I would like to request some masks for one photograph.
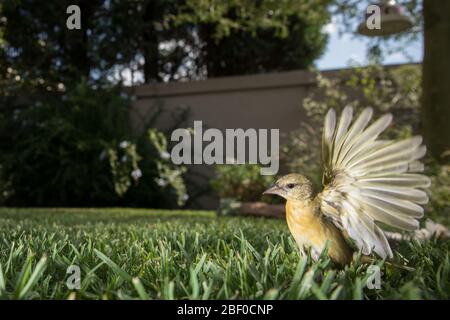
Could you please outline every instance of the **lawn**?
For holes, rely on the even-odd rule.
[[[202,299],[396,299],[404,298],[450,299],[450,265],[448,253],[450,242],[427,241],[423,243],[403,242],[395,249],[409,259],[416,272],[410,272],[380,265],[383,272],[380,290],[370,289],[365,286],[368,275],[366,266],[355,263],[344,270],[336,270],[325,257],[316,263],[300,257],[284,221],[253,218],[219,217],[209,211],[176,211],[121,209],[18,209],[2,208],[0,212],[0,298],[43,299],[169,299],[175,298]],[[66,280],[70,276],[66,271],[71,264],[81,268],[81,289],[67,289]]]

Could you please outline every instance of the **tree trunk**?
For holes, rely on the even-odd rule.
[[[450,1],[423,0],[423,5],[424,27],[424,49],[423,72],[423,90],[421,114],[424,136],[428,147],[431,153],[439,162],[444,163],[450,162],[450,155],[444,156],[445,152],[450,150],[450,43]]]
[[[144,79],[145,83],[158,82],[162,80],[158,73],[159,50],[158,48],[159,44],[158,40],[157,33],[153,26],[153,22],[158,18],[158,13],[157,2],[147,1],[144,17],[143,15],[144,22],[147,26],[143,31],[143,42],[144,68]]]
[[[145,43],[144,48],[144,77],[145,83],[158,82],[162,81],[158,73],[158,57],[159,59],[158,41],[156,36],[156,32],[152,29],[148,29],[150,30],[145,31],[143,39]]]

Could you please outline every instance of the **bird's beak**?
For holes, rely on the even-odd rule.
[[[271,187],[263,192],[263,195],[270,194],[279,195],[281,190],[282,190],[281,188],[275,185]]]

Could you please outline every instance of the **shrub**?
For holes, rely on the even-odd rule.
[[[233,165],[229,164],[225,165],[216,165],[216,176],[211,183],[214,189],[218,194],[221,199],[230,198],[239,201],[260,201],[263,191],[267,189],[271,182],[273,182],[273,177],[269,176],[260,175],[260,166],[252,164]]]
[[[96,206],[129,205],[139,206],[148,205],[166,207],[183,204],[180,186],[184,181],[179,177],[177,181],[171,181],[166,188],[160,188],[155,181],[161,175],[166,175],[175,168],[161,165],[161,150],[147,134],[140,137],[133,135],[129,125],[128,107],[129,97],[123,94],[118,87],[96,88],[82,82],[67,92],[28,96],[12,99],[3,99],[2,108],[5,112],[0,120],[0,146],[2,151],[0,155],[2,191],[4,204],[18,206]],[[159,133],[161,141],[163,133]]]
[[[430,160],[427,164],[427,172],[431,177],[432,181],[431,186],[429,190],[431,202],[428,205],[428,209],[427,214],[431,214],[431,217],[436,218],[443,223],[450,224],[450,165],[439,165],[436,161]]]

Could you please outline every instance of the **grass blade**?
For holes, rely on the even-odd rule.
[[[130,282],[132,281],[132,277],[125,271],[121,268],[114,262],[110,259],[104,254],[96,249],[94,249],[95,254],[103,261],[118,275],[124,280]]]
[[[39,261],[36,266],[34,270],[29,278],[27,282],[20,292],[18,297],[21,299],[25,297],[41,277],[43,273],[45,270],[47,262],[47,257],[45,254]]]
[[[135,288],[139,295],[140,299],[145,300],[149,300],[149,297],[139,278],[137,277],[136,277],[132,279],[132,282]]]

